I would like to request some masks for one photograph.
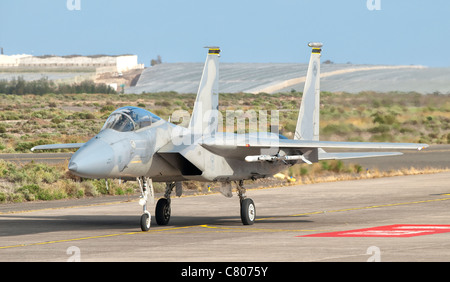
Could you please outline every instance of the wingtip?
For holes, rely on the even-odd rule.
[[[429,145],[427,144],[418,144],[421,145],[417,148],[418,150],[419,151],[420,151],[429,147]]]

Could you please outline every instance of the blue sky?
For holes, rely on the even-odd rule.
[[[261,0],[228,0],[224,1],[198,0],[69,0],[73,4],[80,3],[80,10],[70,10],[67,6],[67,0],[0,0],[0,46],[4,48],[6,54],[27,54],[40,55],[49,54],[62,55],[79,54],[83,55],[104,54],[138,54],[140,63],[149,64],[150,60],[160,55],[164,62],[203,62],[207,53],[202,46],[215,45],[222,47],[221,62],[262,62],[303,63],[309,59],[309,51],[306,45],[310,41],[320,41],[324,43],[322,60],[329,59],[337,63],[378,64],[414,64],[435,67],[450,67],[450,0],[370,0],[372,4],[380,3],[380,10],[368,10],[367,0],[279,0],[275,1]]]

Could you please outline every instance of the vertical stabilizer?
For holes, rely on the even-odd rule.
[[[319,123],[320,101],[320,60],[322,43],[309,43],[308,46],[312,47],[312,51],[307,72],[301,104],[298,117],[294,138],[296,140],[319,140]]]
[[[212,135],[218,130],[218,91],[219,69],[219,57],[220,51],[219,47],[206,47],[208,50],[208,54],[205,63],[194,107],[189,125],[189,128],[194,135]]]

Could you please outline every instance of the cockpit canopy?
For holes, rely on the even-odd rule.
[[[140,108],[128,106],[129,107],[123,107],[116,110],[109,116],[101,130],[109,128],[121,132],[126,132],[138,130],[142,128],[150,126],[151,124],[160,120],[160,118],[152,113],[146,110]]]

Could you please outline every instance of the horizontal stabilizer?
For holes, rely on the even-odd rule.
[[[40,150],[44,150],[63,149],[71,149],[80,148],[85,143],[69,143],[67,144],[57,144],[43,145],[39,145],[32,148],[31,147],[31,151]]]
[[[319,160],[336,160],[347,159],[362,158],[375,157],[394,156],[399,155],[403,155],[403,153],[397,152],[354,152],[336,153],[332,153],[320,152],[319,150]]]

